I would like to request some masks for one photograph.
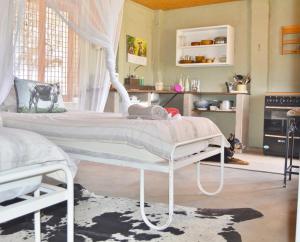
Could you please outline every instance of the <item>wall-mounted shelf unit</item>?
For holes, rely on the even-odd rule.
[[[181,49],[199,49],[204,48],[202,49],[211,48],[222,48],[227,46],[227,44],[213,44],[209,45],[204,45],[188,46],[190,45],[179,47]]]
[[[281,51],[282,55],[291,54],[300,54],[300,25],[295,25],[291,26],[284,26],[281,28],[282,32],[282,38]]]
[[[204,112],[204,113],[206,112],[221,113],[236,113],[236,110],[225,110],[227,111],[221,110],[203,110],[193,109],[193,112],[198,113],[200,114]]]
[[[183,67],[209,67],[228,66],[232,66],[234,63],[234,28],[229,25],[223,25],[219,26],[201,27],[197,28],[181,29],[177,30],[176,37],[176,66]],[[201,40],[213,40],[217,37],[226,37],[226,43],[205,45],[192,45],[191,42],[201,42]],[[214,63],[196,63],[195,56],[205,56],[205,58],[214,58]],[[181,59],[186,59],[186,57],[191,57],[193,62],[194,63],[180,63]],[[223,57],[224,60],[221,63],[220,57]]]

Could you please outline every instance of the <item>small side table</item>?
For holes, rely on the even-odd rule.
[[[296,122],[295,119],[296,117],[300,117],[300,108],[296,108],[287,112],[287,116],[286,135],[286,140],[285,155],[284,176],[284,187],[286,187],[287,175],[289,176],[289,180],[291,180],[292,174],[300,175],[298,171],[294,171],[294,169],[299,169],[299,166],[295,165],[293,165],[294,149],[294,136],[295,132],[299,127],[296,126]],[[289,166],[288,163],[288,159],[289,161]]]

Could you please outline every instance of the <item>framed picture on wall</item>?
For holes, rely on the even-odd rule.
[[[130,63],[147,66],[147,43],[144,39],[140,38],[133,37],[133,36],[128,35],[126,36],[127,48],[127,61]]]

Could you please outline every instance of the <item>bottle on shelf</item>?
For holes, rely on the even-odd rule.
[[[179,81],[179,85],[181,86],[183,92],[184,90],[184,88],[183,77],[181,73]]]
[[[187,76],[185,81],[184,88],[185,91],[188,92],[190,91],[190,87],[189,76]]]
[[[190,86],[191,91],[194,92],[200,92],[200,88],[201,86],[200,80],[192,80]]]
[[[197,85],[197,92],[201,92],[201,81],[199,80],[198,79],[196,83]]]
[[[144,86],[144,77],[141,77],[140,80],[140,84],[139,82],[140,86]]]

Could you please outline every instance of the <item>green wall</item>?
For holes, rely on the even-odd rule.
[[[136,72],[136,74],[145,78],[145,83],[151,85],[153,84],[153,71],[155,58],[154,57],[153,35],[155,23],[155,17],[156,13],[152,10],[143,6],[127,0],[124,7],[122,27],[121,32],[119,46],[119,52],[118,71],[120,76],[120,80],[123,81],[126,76],[130,73],[132,74],[134,69],[138,65],[128,63],[126,53],[126,35],[131,35],[135,37],[139,37],[145,39],[148,45],[148,62],[147,66],[139,68]]]
[[[249,124],[249,145],[256,147],[262,147],[263,143],[263,130],[264,108],[264,95],[267,91],[268,73],[268,44],[269,8],[269,0],[253,0],[250,2],[251,18],[250,25],[248,30],[251,34],[250,52],[251,78],[252,78],[251,85],[250,107]]]
[[[269,40],[269,77],[268,90],[275,92],[287,92],[300,91],[300,55],[280,55],[280,31],[281,26],[296,24],[300,24],[300,0],[270,0],[270,17]]]
[[[234,73],[245,73],[249,72],[249,35],[248,31],[242,31],[248,28],[248,9],[246,0],[224,4],[218,4],[167,11],[164,14],[164,19],[160,50],[161,56],[161,68],[163,71],[164,80],[167,82],[173,82],[179,79],[180,74],[189,75],[191,79],[197,79],[201,80],[201,87],[203,91],[225,91],[225,81],[230,80]],[[232,67],[223,67],[213,68],[209,67],[203,68],[183,68],[175,66],[176,50],[176,30],[179,29],[206,26],[223,25],[225,24],[232,25],[235,29],[235,65]]]
[[[153,11],[130,1],[126,0],[123,26],[120,45],[119,65],[121,79],[128,73],[129,65],[126,61],[125,50],[126,50],[125,39],[126,34],[132,34],[136,36],[145,38],[149,44],[149,65],[145,68],[139,70],[138,74],[144,76],[147,84],[154,84],[158,79],[162,79],[165,84],[170,84],[179,79],[180,74],[188,75],[193,79],[200,79],[203,91],[225,91],[224,82],[230,80],[235,72],[245,74],[250,72],[252,77],[250,107],[249,145],[255,147],[262,147],[263,135],[263,112],[264,94],[269,91],[300,91],[300,55],[280,55],[280,27],[284,25],[300,24],[300,0],[244,0],[225,3],[165,11]],[[235,63],[233,67],[199,68],[181,68],[175,66],[176,36],[176,29],[218,25],[231,24],[235,29]]]

